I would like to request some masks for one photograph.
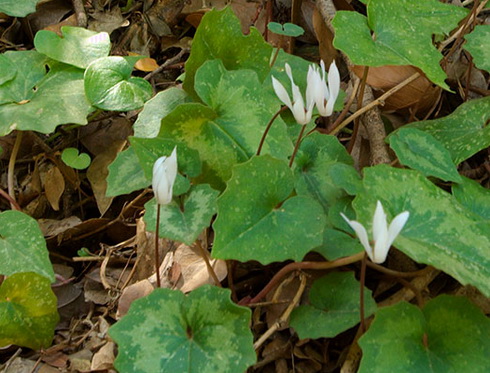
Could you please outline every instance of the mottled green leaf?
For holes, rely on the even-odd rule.
[[[450,152],[435,138],[430,133],[414,128],[409,128],[403,127],[388,138],[391,147],[395,152],[401,164],[408,166],[419,171],[426,176],[433,176],[446,181],[461,182],[461,178],[451,158]]]
[[[0,11],[10,16],[15,17],[24,17],[31,13],[34,13],[36,10],[36,5],[39,0],[24,0],[20,1],[16,0],[0,0]]]
[[[106,196],[116,196],[130,193],[134,191],[146,188],[151,184],[152,180],[146,176],[144,171],[140,164],[139,160],[132,147],[129,148],[119,153],[116,158],[108,167],[109,173],[106,180],[107,182]]]
[[[168,205],[161,206],[159,236],[186,243],[189,245],[193,244],[201,232],[210,225],[212,216],[216,213],[216,202],[219,192],[213,189],[208,184],[201,184],[191,188],[188,194],[184,196],[181,200],[174,197],[174,201]],[[155,199],[151,199],[145,206],[145,211],[144,220],[148,231],[155,231],[156,225],[157,204]]]
[[[304,196],[289,197],[293,191],[294,177],[286,162],[266,156],[254,157],[249,161],[234,167],[232,178],[228,181],[226,189],[218,201],[218,216],[213,226],[216,235],[212,253],[214,257],[222,259],[235,259],[241,261],[256,260],[264,264],[291,259],[298,261],[308,252],[321,244],[326,218],[320,204],[310,197]]]
[[[432,34],[447,34],[458,25],[458,23],[467,13],[466,9],[442,3],[437,0],[372,0],[367,3],[367,17],[353,11],[338,11],[332,22],[335,29],[334,46],[347,54],[354,64],[369,66],[398,65],[412,65],[421,69],[431,81],[445,89],[450,89],[445,82],[446,75],[439,64],[442,56],[432,43]]]
[[[490,189],[482,187],[479,183],[466,177],[462,177],[462,182],[459,184],[453,185],[452,190],[454,196],[460,203],[471,211],[485,219],[490,221]]]
[[[230,290],[204,285],[186,296],[178,290],[157,289],[148,296],[135,301],[126,316],[110,328],[109,333],[119,346],[119,353],[115,361],[115,367],[121,372],[148,373],[165,372],[212,373],[232,373],[243,372],[256,361],[256,355],[252,345],[253,337],[249,328],[251,313],[249,309],[238,306],[230,301]]]
[[[190,56],[186,63],[185,69],[186,71],[184,83],[184,88],[192,97],[197,99],[197,95],[194,89],[196,71],[207,61],[217,59],[221,60],[227,70],[245,69],[249,69],[253,70],[257,73],[259,81],[263,81],[269,72],[269,62],[272,52],[272,47],[264,41],[258,30],[252,27],[248,36],[242,34],[240,22],[231,9],[228,7],[220,11],[214,10],[209,12],[203,17],[194,37]]]
[[[142,78],[131,76],[134,64],[141,57],[127,57],[111,56],[97,59],[88,66],[85,72],[85,92],[89,101],[96,107],[104,110],[121,111],[135,110],[143,106],[145,102],[151,98],[152,94],[152,88],[150,84]]]
[[[364,190],[356,196],[353,204],[357,214],[357,220],[370,229],[377,199],[381,201],[390,220],[397,214],[406,210],[410,212],[410,216],[404,228],[395,241],[395,246],[418,262],[432,265],[451,275],[464,284],[471,284],[477,287],[488,296],[490,295],[490,228],[489,224],[482,224],[480,219],[466,209],[450,194],[437,187],[416,171],[392,168],[385,165],[381,165],[364,169]]]
[[[133,126],[135,137],[148,138],[156,137],[159,132],[162,119],[179,105],[190,101],[190,99],[186,92],[181,89],[173,87],[164,91],[160,92],[154,97],[147,101]]]
[[[380,309],[376,314],[375,318],[368,331],[360,338],[359,343],[363,351],[359,372],[363,373],[376,372],[392,372],[409,373],[414,372],[457,373],[462,372],[483,373],[488,372],[490,351],[490,321],[478,308],[463,297],[455,297],[443,295],[429,301],[422,311],[415,306],[405,302],[398,303],[393,306]]]
[[[9,275],[20,272],[34,272],[47,278],[54,282],[54,272],[51,264],[43,235],[35,219],[21,212],[13,210],[9,210],[0,213],[0,255],[2,259],[0,262],[0,274]]]
[[[341,145],[336,137],[322,134],[316,132],[311,135],[303,139],[295,161],[297,167],[295,171],[297,177],[296,188],[298,195],[306,195],[316,199],[324,208],[327,213],[330,205],[345,194],[344,190],[334,182],[330,173],[332,167],[339,163],[349,165],[353,165],[353,159],[347,152],[345,148]]]
[[[321,338],[331,338],[348,329],[354,326],[360,322],[359,299],[360,287],[359,283],[355,278],[353,272],[334,272],[319,279],[314,282],[309,293],[309,298],[310,304],[306,305],[302,305],[295,309],[291,315],[290,324],[295,330],[301,339],[310,338],[314,339]],[[364,307],[365,317],[368,317],[376,311],[376,303],[371,295],[371,291],[364,287]]]
[[[446,149],[450,152],[454,163],[458,164],[475,154],[479,151],[490,146],[490,126],[487,124],[490,119],[490,96],[479,99],[472,100],[462,104],[451,114],[445,117],[433,120],[421,121],[404,126],[404,128],[416,128],[429,133],[442,143]]]
[[[465,36],[466,42],[464,48],[470,52],[473,58],[475,65],[479,68],[490,72],[490,49],[488,46],[490,43],[490,25],[477,25],[473,31],[469,34]]]
[[[54,335],[54,329],[59,320],[57,309],[57,299],[50,286],[50,282],[47,278],[32,272],[25,273],[17,273],[6,278],[0,286],[0,347],[13,344],[34,349],[46,348],[50,346]]]
[[[4,54],[0,54],[0,65],[3,69],[0,69],[0,85],[1,85],[8,81],[13,79],[15,76],[17,72],[17,70],[16,66],[12,63],[10,59],[5,56]]]
[[[218,189],[222,189],[226,180],[231,176],[231,169],[234,164],[243,162],[256,153],[260,140],[268,122],[279,108],[278,102],[274,95],[264,90],[253,71],[245,70],[227,71],[219,60],[207,61],[197,72],[195,87],[197,92],[207,106],[195,103],[181,104],[163,119],[159,137],[171,139],[185,144],[189,147],[198,151],[203,162],[203,172],[199,182],[208,183]],[[263,153],[270,153],[276,157],[285,159],[292,153],[292,144],[287,134],[284,122],[277,118],[264,144]]]
[[[42,53],[55,60],[81,68],[85,68],[94,60],[101,57],[105,57],[109,55],[111,45],[109,35],[105,32],[99,33],[78,27],[64,26],[61,29],[62,36],[61,37],[53,31],[43,30],[38,31],[34,39],[34,44],[38,52]]]
[[[51,133],[58,125],[68,123],[87,124],[86,117],[93,109],[85,97],[83,82],[83,70],[48,59],[43,55],[34,51],[22,51],[18,52],[8,52],[4,54],[16,68],[15,78],[7,81],[0,86],[0,136],[4,136],[14,130],[31,130],[43,133]],[[49,65],[50,69],[46,75],[46,65]],[[5,67],[1,64],[0,71]]]
[[[363,251],[364,249],[357,238],[343,232],[330,228],[326,228],[324,232],[323,244],[320,246],[315,248],[314,251],[319,253],[329,260],[334,260],[343,257],[349,256]]]

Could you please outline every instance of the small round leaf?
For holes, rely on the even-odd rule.
[[[61,158],[64,163],[73,168],[81,170],[87,168],[90,164],[91,160],[90,156],[86,153],[79,153],[78,149],[74,148],[67,148],[62,151]]]

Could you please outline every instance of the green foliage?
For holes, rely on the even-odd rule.
[[[36,349],[49,347],[53,338],[54,332],[54,328],[59,321],[59,317],[57,311],[57,299],[51,289],[49,280],[42,276],[31,272],[26,273],[17,273],[10,276],[4,280],[0,287],[0,347],[12,344]]]
[[[159,132],[162,119],[179,105],[190,101],[189,97],[183,90],[172,87],[164,91],[159,92],[158,94],[146,102],[143,109],[139,115],[133,126],[135,137],[146,138],[156,137]]]
[[[14,210],[0,212],[0,256],[2,259],[0,262],[0,274],[7,275],[11,275],[20,272],[34,272],[49,279],[50,281],[54,281],[54,272],[51,264],[43,235],[39,228],[36,220],[25,214]]]
[[[187,296],[180,292],[167,289],[157,289],[148,296],[134,302],[126,316],[109,329],[109,333],[119,346],[119,353],[114,366],[121,372],[186,372],[203,373],[228,372],[232,373],[245,371],[247,367],[256,362],[256,356],[252,344],[252,335],[249,329],[251,313],[249,309],[235,305],[230,299],[230,290],[205,285],[195,290]]]
[[[300,36],[304,34],[304,29],[301,27],[292,23],[286,23],[282,25],[282,24],[275,22],[269,22],[267,26],[268,29],[272,32],[276,34],[281,35],[292,37],[296,37]]]
[[[314,282],[309,293],[310,305],[302,305],[295,309],[291,315],[290,323],[301,339],[310,338],[314,339],[319,338],[331,338],[359,323],[360,318],[359,307],[359,284],[352,272],[334,272],[319,279]],[[365,316],[368,317],[376,311],[376,303],[371,296],[371,291],[364,289],[365,298]]]
[[[416,371],[425,372],[458,372],[469,371],[477,373],[487,372],[489,367],[488,360],[490,353],[490,320],[475,306],[465,298],[442,295],[430,301],[422,310],[413,305],[403,302],[381,309],[377,313],[373,322],[366,334],[360,338],[359,343],[363,351],[363,355],[359,372],[363,373],[374,372],[412,372]]]
[[[197,150],[203,162],[203,172],[199,182],[211,184],[215,189],[223,189],[225,180],[229,179],[233,165],[246,161],[256,152],[262,135],[267,123],[279,107],[277,98],[263,89],[255,73],[249,70],[227,71],[218,59],[204,64],[195,75],[196,91],[207,106],[195,103],[189,103],[180,105],[162,120],[159,137],[168,138],[185,144],[190,148]],[[264,151],[284,159],[292,153],[292,147],[284,124],[278,117],[266,140]]]
[[[1,12],[13,17],[24,17],[31,13],[34,13],[36,9],[36,5],[39,0],[24,0],[20,1],[16,0],[0,0],[0,12]]]
[[[79,153],[78,149],[74,148],[67,148],[62,151],[61,158],[64,163],[73,168],[81,170],[87,168],[90,164],[91,160],[90,156],[86,153]]]
[[[490,25],[477,25],[471,33],[465,36],[466,41],[465,48],[467,50],[471,53],[474,62],[477,67],[486,71],[490,73],[490,50],[488,47],[490,40]]]
[[[294,186],[294,175],[285,161],[278,160],[267,156],[254,157],[249,161],[234,167],[232,176],[225,191],[218,200],[218,216],[213,226],[216,235],[212,255],[221,259],[233,259],[241,261],[255,260],[264,264],[291,259],[301,260],[306,253],[322,243],[322,236],[326,219],[320,204],[310,197],[304,196],[296,196],[290,197]]]
[[[461,283],[474,285],[486,295],[490,297],[490,258],[487,251],[490,246],[490,224],[481,224],[481,218],[465,208],[451,195],[437,187],[416,171],[391,168],[385,165],[381,165],[364,169],[364,190],[357,195],[353,203],[359,221],[371,223],[375,202],[380,199],[388,215],[394,216],[398,212],[409,210],[410,218],[393,245],[418,262],[433,265],[458,279]]]
[[[446,181],[461,182],[461,178],[451,158],[449,151],[440,142],[427,132],[422,131],[415,128],[408,128],[404,127],[389,137],[390,146],[395,152],[401,163],[412,168],[420,171],[426,176],[434,176]]]
[[[151,178],[147,178],[143,169],[140,164],[137,156],[132,147],[131,147],[119,153],[116,158],[108,167],[109,173],[107,179],[106,178],[107,184],[106,196],[116,196],[130,193],[145,188],[150,185],[152,181]]]
[[[34,44],[38,52],[58,61],[84,69],[93,61],[101,57],[108,57],[110,50],[110,42],[109,35],[104,32],[99,33],[78,27],[61,26],[62,37],[59,37],[55,32],[44,30],[40,30],[36,35],[34,39]]]
[[[203,18],[193,40],[191,53],[185,67],[186,72],[184,83],[184,88],[194,99],[198,98],[195,89],[195,75],[198,69],[208,60],[220,59],[227,70],[250,69],[255,71],[260,81],[264,80],[270,70],[269,63],[272,52],[272,47],[264,41],[258,30],[252,27],[248,36],[243,35],[241,29],[240,22],[228,6],[221,11],[213,10],[207,13]]]
[[[430,134],[445,146],[444,147],[450,152],[453,163],[458,164],[475,154],[479,151],[490,146],[490,127],[486,124],[490,117],[490,96],[479,99],[472,100],[462,104],[451,114],[445,117],[433,120],[422,121],[409,124],[403,127],[404,129],[409,128],[416,128]]]
[[[35,51],[20,51],[3,53],[4,58],[0,59],[0,71],[15,66],[15,76],[0,85],[0,136],[4,136],[14,130],[31,130],[43,133],[51,133],[58,125],[68,123],[87,124],[86,117],[93,109],[87,100],[84,93],[83,70],[67,65],[58,63]],[[51,69],[46,74],[46,66]]]
[[[481,186],[480,184],[473,180],[465,177],[462,177],[461,183],[453,186],[452,188],[452,192],[454,196],[464,207],[478,215],[488,222],[490,219],[490,190]]]
[[[335,29],[334,46],[347,54],[354,64],[370,66],[397,65],[412,65],[421,69],[431,81],[445,89],[450,90],[445,82],[446,74],[439,65],[442,56],[432,44],[432,34],[448,34],[467,13],[467,9],[441,3],[437,0],[372,0],[367,3],[367,17],[356,12],[344,11],[338,11],[332,22]]]
[[[147,81],[141,78],[131,76],[133,66],[140,57],[124,57],[112,56],[97,59],[91,63],[85,71],[84,82],[86,96],[92,105],[104,110],[121,111],[135,110],[143,106],[145,102],[151,98],[152,94],[152,87]]]
[[[201,184],[190,189],[189,193],[177,202],[175,201],[168,205],[160,206],[161,211],[159,232],[160,236],[185,243],[189,245],[193,244],[201,232],[210,225],[211,219],[216,212],[216,202],[219,192],[213,189],[208,184]],[[145,211],[144,220],[148,231],[155,231],[157,207],[156,200],[154,199],[145,204]]]

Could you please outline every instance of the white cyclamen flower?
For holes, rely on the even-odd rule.
[[[156,160],[153,167],[153,173],[152,186],[154,194],[158,204],[163,205],[167,205],[172,201],[173,187],[177,173],[177,148],[175,147],[169,157],[163,156]]]
[[[325,65],[322,59],[321,64],[321,73],[317,66],[311,65],[308,72],[307,81],[308,86],[311,90],[317,108],[321,116],[326,117],[330,116],[333,112],[334,105],[339,93],[340,87],[340,75],[335,63],[334,61],[330,66],[328,74],[328,86],[326,82]]]
[[[342,212],[341,215],[348,224],[352,227],[366,251],[370,259],[375,263],[383,263],[386,259],[390,247],[395,239],[401,231],[409,218],[409,211],[404,211],[396,216],[388,227],[387,219],[382,205],[380,201],[377,201],[377,206],[374,214],[372,228],[373,233],[374,249],[370,245],[365,227],[357,221],[349,220]]]
[[[306,98],[306,106],[298,86],[294,82],[290,66],[286,62],[285,69],[287,74],[291,81],[292,89],[292,102],[288,93],[282,84],[277,79],[272,76],[273,87],[277,96],[291,111],[298,124],[305,125],[311,121],[312,113],[315,102],[312,96],[312,92],[311,88],[307,87]]]

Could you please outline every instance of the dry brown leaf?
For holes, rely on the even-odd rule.
[[[439,98],[441,90],[427,79],[420,70],[412,66],[398,66],[389,65],[378,67],[370,67],[367,82],[371,87],[375,89],[375,95],[379,97],[381,95],[417,72],[423,74],[419,78],[404,87],[386,99],[385,104],[381,109],[387,111],[395,111],[410,108],[417,108],[417,113],[425,113],[430,109]],[[353,71],[358,77],[362,77],[365,66],[353,66]]]
[[[113,366],[115,355],[114,356],[115,342],[108,341],[105,345],[100,348],[94,355],[92,359],[91,366],[91,371],[96,371],[109,369]]]
[[[106,180],[108,173],[108,167],[114,160],[117,155],[122,149],[127,141],[124,140],[116,141],[103,152],[96,156],[87,170],[87,177],[91,184],[100,214],[103,216],[112,203],[113,197],[107,197],[106,194],[107,184]]]
[[[124,289],[119,299],[118,303],[118,307],[116,315],[116,318],[119,319],[126,315],[133,301],[148,295],[154,290],[154,286],[150,282],[150,281],[146,279],[130,285]]]
[[[145,72],[149,72],[153,71],[159,67],[155,59],[146,57],[148,58],[143,58],[137,61],[134,67],[138,70]]]
[[[129,21],[124,18],[121,13],[121,9],[117,6],[112,8],[113,9],[107,12],[99,10],[89,15],[94,19],[90,19],[88,23],[88,29],[99,32],[106,32],[110,35],[113,31],[121,27],[125,27],[129,25]]]
[[[47,26],[43,29],[46,30],[51,31],[56,33],[60,36],[62,36],[61,31],[61,27],[66,26],[78,26],[78,23],[77,18],[75,14],[72,14],[72,15],[62,21],[58,23]]]
[[[312,19],[313,23],[313,27],[319,44],[319,49],[320,57],[324,62],[327,67],[334,61],[337,55],[337,51],[333,45],[333,41],[334,35],[330,30],[325,24],[323,18],[317,8],[315,8]]]
[[[52,165],[43,176],[41,173],[41,178],[43,182],[44,186],[45,194],[51,206],[55,211],[59,211],[59,201],[65,189],[65,181],[63,176],[58,167]]]
[[[132,123],[125,117],[120,116],[114,117],[105,120],[94,122],[80,128],[80,134],[81,142],[84,146],[92,155],[96,156],[107,150],[108,144],[112,144],[117,141],[126,140],[132,133]]]
[[[64,232],[69,229],[75,227],[83,222],[76,216],[71,216],[62,220],[50,219],[38,219],[38,223],[42,232],[45,237],[52,237]]]

